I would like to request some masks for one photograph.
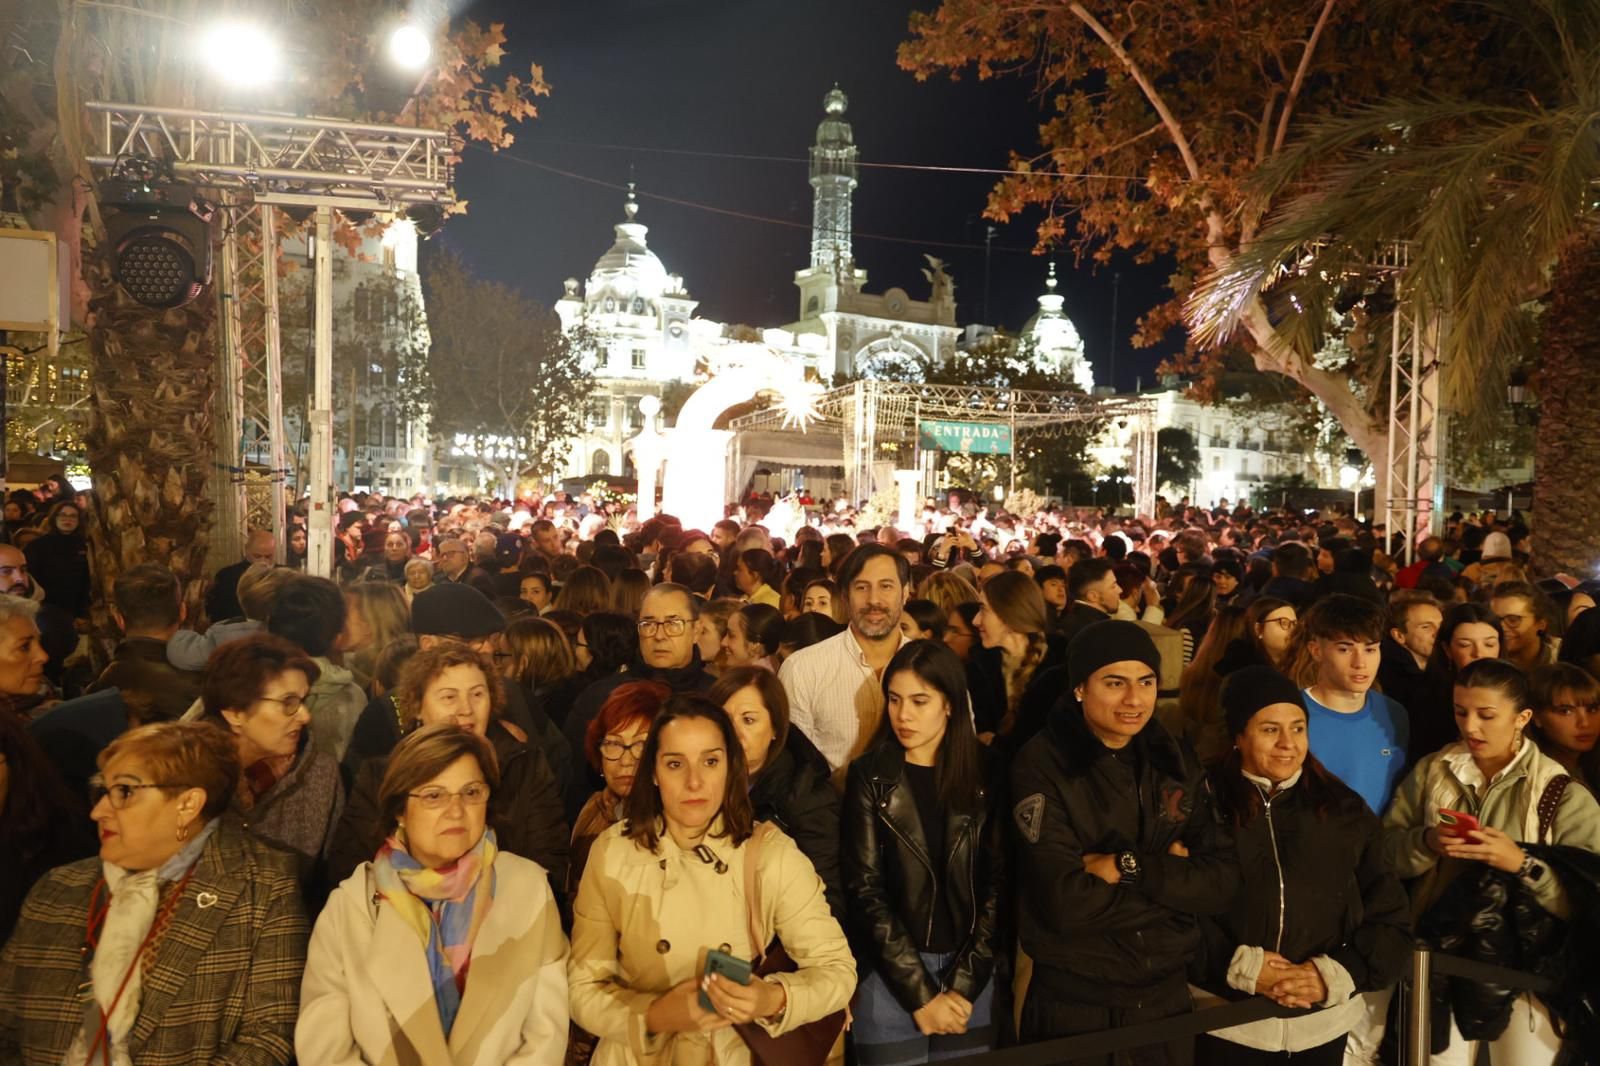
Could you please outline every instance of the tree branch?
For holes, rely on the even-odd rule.
[[[1282,110],[1273,146],[1274,154],[1281,149],[1286,139],[1290,120],[1297,97],[1306,75],[1317,44],[1323,31],[1329,20],[1337,0],[1325,0],[1322,10],[1303,51]]]
[[[1192,147],[1181,125],[1154,84],[1121,44],[1097,18],[1075,0],[1068,5],[1070,11],[1095,33],[1123,65],[1159,116],[1183,159],[1190,180],[1200,181],[1202,174]]]

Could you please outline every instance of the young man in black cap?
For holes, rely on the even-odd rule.
[[[1021,1011],[1019,1035],[1025,1043],[1148,1022],[1191,1010],[1184,963],[1201,943],[1195,914],[1217,914],[1229,907],[1239,880],[1229,830],[1213,815],[1199,762],[1189,747],[1152,719],[1158,688],[1159,653],[1147,632],[1135,623],[1110,619],[1085,628],[1071,645],[1068,657],[1069,692],[1056,707],[1045,730],[1025,744],[1011,767],[1013,818],[1018,850],[1020,943],[1034,966]],[[1137,1049],[1128,1058],[1141,1066],[1185,1066],[1193,1060],[1192,1039]]]

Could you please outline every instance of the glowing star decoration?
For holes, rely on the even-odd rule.
[[[808,424],[821,418],[817,408],[817,400],[824,391],[819,383],[802,379],[785,382],[780,391],[775,406],[782,414],[782,427],[787,428],[799,428],[803,433],[807,431]]]

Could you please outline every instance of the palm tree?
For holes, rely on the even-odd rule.
[[[1590,0],[1481,0],[1461,7],[1498,12],[1504,31],[1485,60],[1505,68],[1504,89],[1495,99],[1433,96],[1375,102],[1309,128],[1306,137],[1255,176],[1250,204],[1283,203],[1254,243],[1199,285],[1187,309],[1198,337],[1213,342],[1227,335],[1252,296],[1265,295],[1297,349],[1311,354],[1320,346],[1336,308],[1373,293],[1359,280],[1373,256],[1404,241],[1409,254],[1390,294],[1409,301],[1420,322],[1435,322],[1443,375],[1440,401],[1453,415],[1481,425],[1503,403],[1508,379],[1532,345],[1529,305],[1542,304],[1535,383],[1540,403],[1534,504],[1536,563],[1543,572],[1587,572],[1600,539],[1600,434],[1584,431],[1600,394],[1600,337],[1592,295],[1600,286],[1600,9]]]

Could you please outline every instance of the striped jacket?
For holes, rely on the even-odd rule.
[[[293,1035],[308,938],[307,918],[290,856],[253,839],[237,825],[225,820],[204,848],[143,979],[142,1000],[128,1046],[134,1066],[200,1066],[206,1064],[281,1066],[292,1060]],[[58,1066],[84,1021],[89,995],[82,952],[90,898],[102,871],[97,857],[60,867],[47,874],[30,893],[12,938],[0,954],[0,1064]]]

